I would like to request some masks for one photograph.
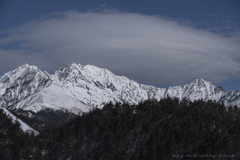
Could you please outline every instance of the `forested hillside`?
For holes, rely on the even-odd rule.
[[[35,135],[32,131],[32,134],[28,132],[24,132],[20,126],[21,126],[18,120],[13,121],[13,119],[9,116],[7,116],[5,112],[1,109],[0,110],[0,159],[3,160],[17,160],[21,158],[19,157],[29,157],[29,154],[32,149],[30,148],[30,144],[34,144],[34,135]]]
[[[172,99],[168,97],[159,101],[152,100],[144,101],[138,105],[118,104],[114,105],[110,103],[105,105],[103,109],[96,109],[75,118],[59,127],[50,127],[46,130],[41,132],[38,136],[34,137],[21,132],[17,126],[10,123],[1,113],[1,144],[0,142],[1,150],[0,159],[20,159],[20,157],[24,159],[73,159],[111,159],[115,160],[130,159],[140,159],[144,160],[149,159],[176,159],[177,155],[185,156],[181,159],[193,159],[188,155],[197,155],[195,156],[205,155],[204,159],[214,159],[211,155],[221,156],[226,154],[225,158],[221,157],[220,159],[238,159],[240,151],[240,110],[237,106],[226,108],[223,104],[219,104],[211,101],[205,102],[201,100],[192,102],[185,100]],[[194,159],[203,159],[202,157],[195,157]]]

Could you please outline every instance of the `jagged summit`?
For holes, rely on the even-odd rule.
[[[237,104],[240,106],[240,91],[233,92],[235,93],[225,91],[223,88],[215,86],[212,82],[196,77],[187,84],[180,86],[174,86],[166,88],[161,88],[140,84],[135,81],[131,80],[124,76],[118,76],[114,74],[109,70],[90,65],[83,66],[83,65],[72,62],[57,70],[54,74],[50,75],[45,71],[43,72],[35,66],[25,64],[12,71],[9,72],[0,77],[0,96],[2,96],[1,104],[8,107],[10,109],[17,109],[30,110],[36,112],[46,108],[57,110],[66,110],[75,113],[88,111],[93,107],[98,107],[100,108],[105,104],[111,101],[114,102],[126,102],[130,104],[137,104],[144,100],[151,99],[159,100],[167,96],[176,97],[180,99],[186,98],[193,101],[198,99],[209,100],[215,100],[219,102],[223,102],[227,105],[232,105]]]
[[[24,68],[29,67],[29,64],[26,63],[22,65],[17,68]]]
[[[190,81],[196,81],[203,80],[201,77],[195,77]]]
[[[222,91],[227,91],[221,86],[217,87]]]
[[[42,89],[49,86],[51,84],[52,80],[51,76],[47,73],[46,72],[42,72],[38,67],[29,65],[25,64],[12,71],[6,73],[2,76],[0,78],[0,94],[2,95],[3,99],[6,103],[6,105],[10,107],[10,106],[14,108],[14,106],[23,100],[27,97],[36,93]]]
[[[192,83],[199,84],[212,83],[210,84],[215,85],[210,81],[208,81],[200,77],[195,77],[189,82]]]
[[[78,64],[74,63],[76,62],[70,62],[72,63],[68,63],[67,65],[64,65],[66,66],[62,68],[77,69],[82,65]]]
[[[33,65],[30,65],[26,63],[27,64],[24,64],[18,67],[16,70],[31,70],[40,71],[40,70],[37,66]]]

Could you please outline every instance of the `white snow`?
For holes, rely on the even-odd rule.
[[[35,66],[25,65],[21,66],[14,70],[7,73],[0,77],[0,92],[3,98],[2,103],[12,107],[9,109],[22,109],[37,112],[45,108],[50,108],[55,110],[62,109],[76,114],[80,112],[87,112],[93,107],[98,107],[100,108],[105,104],[111,101],[114,103],[119,102],[126,102],[130,104],[137,104],[148,99],[154,99],[159,100],[167,96],[176,97],[180,99],[186,98],[192,101],[200,99],[206,100],[215,100],[218,102],[224,102],[227,106],[232,105],[236,105],[240,106],[240,91],[228,92],[216,86],[212,82],[199,78],[195,78],[187,84],[182,86],[176,86],[165,88],[159,88],[148,85],[140,84],[123,76],[114,75],[111,71],[91,65],[84,66],[73,62],[61,68],[51,75],[45,71],[43,72]]]
[[[14,123],[16,120],[20,123],[21,130],[22,129],[25,133],[26,132],[32,133],[33,131],[34,135],[38,135],[39,133],[33,129],[25,123],[19,119],[7,110],[6,108],[0,107],[0,109],[2,109],[8,117],[11,117]]]

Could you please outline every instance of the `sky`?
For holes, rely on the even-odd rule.
[[[126,0],[117,1],[103,0],[71,0],[67,1],[59,0],[53,0],[49,1],[45,0],[38,1],[26,0],[2,0],[0,3],[0,75],[1,75],[26,63],[37,66],[41,69],[52,73],[67,64],[73,62],[85,65],[89,64],[108,69],[117,75],[123,75],[140,83],[163,87],[185,84],[189,82],[195,77],[199,77],[211,81],[218,86],[223,86],[223,88],[229,91],[234,90],[240,90],[240,0],[234,0]]]

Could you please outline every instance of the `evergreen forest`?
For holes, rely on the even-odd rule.
[[[200,100],[192,102],[185,99],[181,101],[178,99],[168,97],[159,101],[153,100],[144,101],[137,105],[122,104],[118,103],[116,104],[108,103],[101,109],[96,108],[87,113],[84,113],[80,116],[76,116],[61,125],[48,125],[48,128],[41,131],[39,135],[35,136],[33,134],[22,132],[19,122],[14,122],[0,110],[0,159],[3,160],[98,160],[155,160],[190,159],[198,160],[199,159],[211,159],[236,160],[240,159],[240,110],[237,106],[225,107],[224,104],[220,104],[213,101],[206,101]]]

